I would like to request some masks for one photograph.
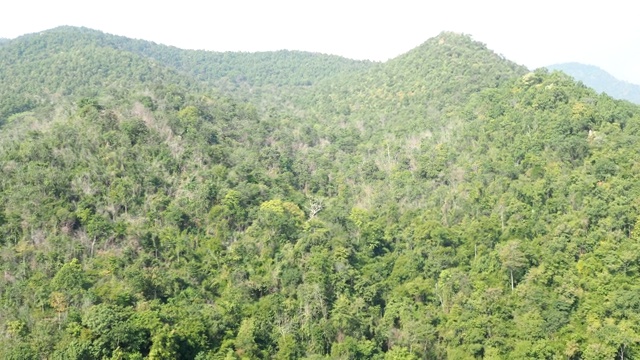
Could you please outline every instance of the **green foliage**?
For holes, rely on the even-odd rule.
[[[599,92],[603,92],[617,99],[621,99],[640,104],[640,86],[623,81],[617,79],[605,71],[595,66],[576,63],[564,63],[552,65],[547,67],[551,70],[555,70],[562,71],[571,76],[577,81],[579,81]]]
[[[246,358],[309,359],[636,358],[640,350],[639,225],[640,108],[597,94],[560,73],[531,72],[503,59],[466,36],[446,32],[404,55],[380,65],[328,56],[291,52],[248,54],[193,52],[102,34],[91,30],[66,27],[9,41],[0,47],[0,120],[0,250],[0,359],[239,359]]]

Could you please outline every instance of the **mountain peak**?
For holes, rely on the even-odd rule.
[[[483,57],[491,57],[493,61],[508,62],[517,67],[519,66],[506,60],[502,56],[497,54],[480,41],[474,40],[471,35],[452,31],[443,31],[436,36],[427,40],[423,43],[415,48],[404,54],[399,56],[399,58],[410,56],[417,53],[424,53],[438,54],[445,57],[455,57],[464,53],[468,54],[475,53],[476,56]]]
[[[427,40],[423,45],[429,44],[446,45],[453,45],[457,46],[470,45],[480,45],[486,49],[486,45],[473,39],[472,35],[463,33],[450,31],[443,31],[436,36]]]
[[[473,41],[472,37],[471,35],[458,32],[450,31],[442,31],[436,36],[432,39],[437,39],[439,43],[443,43],[447,40],[462,40]]]
[[[495,86],[504,80],[514,75],[521,75],[527,72],[526,68],[505,59],[488,48],[483,43],[473,40],[471,36],[459,33],[445,31],[427,41],[410,51],[390,61],[389,66],[405,73],[411,77],[415,77],[411,73],[417,72],[421,73],[424,81],[431,86],[441,89],[443,84],[447,83],[451,84],[456,83],[455,88],[463,86],[472,92],[484,87],[491,87]]]
[[[527,71],[465,35],[446,31],[398,58],[379,64],[301,52],[223,53],[180,49],[74,27],[62,27],[10,41],[0,47],[0,270],[0,359],[177,357],[192,358],[480,358],[624,358],[640,352],[637,315],[640,274],[639,218],[640,170],[640,108],[576,84],[567,75],[542,69],[522,78]]]
[[[101,31],[85,27],[72,26],[68,25],[64,25],[56,27],[37,32],[25,34],[18,37],[13,40],[21,40],[28,39],[36,37],[49,36],[59,37],[61,36],[66,37],[70,36],[77,37],[78,35],[87,36],[105,36],[106,34]]]

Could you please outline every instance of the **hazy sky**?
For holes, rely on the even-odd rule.
[[[174,1],[100,0],[20,0],[0,5],[0,37],[13,38],[22,34],[36,32],[62,25],[84,26],[114,34],[149,40],[183,48],[222,51],[256,51],[290,49],[329,53],[360,59],[386,60],[409,50],[444,30],[467,33],[509,59],[532,68],[563,62],[575,61],[599,66],[619,78],[640,84],[640,26],[638,6],[627,0],[590,1],[538,0],[534,1],[464,0],[419,1],[281,0]]]

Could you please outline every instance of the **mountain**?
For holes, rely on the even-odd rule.
[[[380,64],[304,52],[234,53],[195,52],[110,35],[84,28],[63,27],[14,39],[0,48],[0,85],[3,122],[0,128],[0,350],[1,359],[251,359],[255,358],[316,359],[632,358],[640,353],[640,275],[639,198],[640,107],[592,90],[563,73],[539,69],[532,72],[500,56],[467,35],[444,32],[403,55]]]
[[[315,91],[308,92],[320,102],[313,106],[324,108],[337,114],[349,114],[349,118],[366,121],[383,116],[391,118],[387,126],[405,126],[409,129],[415,129],[416,124],[411,124],[401,121],[392,121],[393,117],[407,118],[412,117],[421,122],[430,117],[429,125],[435,125],[441,115],[433,116],[449,107],[458,105],[471,95],[483,89],[498,86],[514,76],[523,75],[527,72],[525,68],[503,59],[480,43],[473,41],[470,37],[455,33],[445,32],[414,49],[383,64],[371,67],[368,71],[353,72],[343,77],[331,79],[320,84]]]
[[[224,53],[184,50],[158,44],[111,35],[85,28],[60,27],[45,32],[27,35],[7,42],[0,52],[0,81],[10,82],[13,87],[5,87],[1,93],[3,99],[0,103],[0,122],[12,114],[31,108],[37,103],[46,101],[45,97],[57,94],[91,95],[98,88],[124,88],[146,86],[155,86],[162,83],[169,83],[192,88],[204,83],[230,93],[242,86],[241,96],[253,96],[250,91],[259,91],[260,87],[281,87],[287,85],[305,87],[324,78],[338,76],[343,73],[366,68],[373,63],[345,59],[337,56],[291,51],[266,52],[253,54],[241,53]],[[3,105],[11,103],[13,108]]]
[[[640,85],[633,84],[619,80],[600,68],[592,65],[587,65],[573,62],[575,63],[566,63],[547,66],[548,69],[553,70],[563,71],[577,80],[594,89],[599,92],[604,92],[615,98],[620,99],[627,100],[640,105]]]
[[[68,100],[94,96],[99,92],[118,91],[136,88],[140,89],[167,84],[191,87],[197,87],[198,81],[182,74],[171,68],[160,66],[151,59],[102,44],[99,37],[88,35],[81,29],[67,36],[60,35],[55,28],[51,31],[23,36],[10,41],[0,48],[0,81],[3,85],[0,91],[0,124],[14,114],[33,109],[41,105],[58,103],[58,99]]]
[[[352,178],[361,178],[362,164],[349,160],[356,154],[364,164],[373,169],[383,169],[388,172],[399,166],[417,169],[424,151],[438,145],[461,125],[461,106],[468,98],[482,89],[496,87],[526,73],[526,69],[502,58],[481,44],[464,35],[448,32],[444,32],[405,54],[364,71],[354,72],[338,78],[327,79],[298,97],[295,93],[292,97],[297,107],[297,112],[323,126],[314,130],[318,136],[330,140],[332,152],[325,150],[324,156],[331,156],[327,161],[345,165],[340,173]],[[356,185],[352,188],[363,200],[368,198],[364,193],[370,190],[369,185],[362,181],[363,189]],[[420,201],[415,196],[407,201],[413,203]],[[310,163],[306,168],[311,169],[318,167]],[[382,191],[379,196],[387,196]]]
[[[151,59],[166,66],[204,81],[215,83],[223,80],[235,83],[247,83],[252,86],[271,85],[290,85],[307,86],[323,78],[335,76],[346,72],[368,68],[373,62],[352,60],[332,55],[286,50],[255,53],[201,51],[197,50],[185,50],[141,40],[136,40],[104,33],[90,29],[64,26],[39,34],[57,39],[74,39],[71,42],[67,40],[66,46],[86,44],[122,51]]]

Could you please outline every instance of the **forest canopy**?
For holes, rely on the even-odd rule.
[[[62,27],[0,43],[0,359],[583,359],[640,359],[640,237],[638,230],[640,183],[640,107],[596,92],[562,73],[527,69],[501,57],[466,35],[444,32],[407,53],[383,63],[356,61],[328,55],[301,52],[225,53],[186,50],[110,35],[84,28]]]

